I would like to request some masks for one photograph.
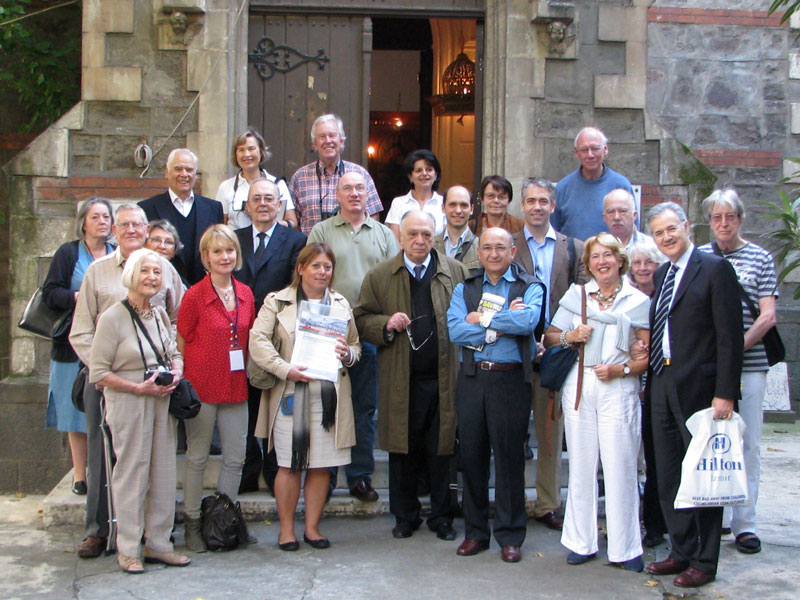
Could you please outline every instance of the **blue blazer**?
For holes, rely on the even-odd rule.
[[[208,227],[224,222],[224,216],[221,202],[202,196],[195,193],[192,211],[196,211],[195,241],[194,248],[184,248],[172,261],[181,278],[190,286],[202,279],[206,273],[200,257],[199,242],[201,237]],[[170,220],[173,209],[171,200],[168,191],[139,202],[138,205],[144,210],[149,221],[160,219]]]
[[[252,225],[239,229],[235,231],[242,249],[242,268],[234,273],[236,279],[250,287],[254,294],[256,313],[260,308],[267,294],[274,291],[278,291],[288,286],[292,279],[293,272],[299,253],[306,244],[307,239],[306,235],[295,229],[291,229],[277,224],[265,250],[265,258],[263,264],[258,268],[255,263],[255,252],[253,242],[253,229]]]

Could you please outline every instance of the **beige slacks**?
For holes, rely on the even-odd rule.
[[[559,418],[555,421],[550,422],[550,438],[549,453],[547,448],[548,404],[548,390],[540,386],[539,373],[533,373],[533,408],[535,432],[538,444],[536,483],[537,497],[534,509],[534,517],[540,517],[550,512],[557,511],[561,505],[561,481],[562,443],[564,430],[563,417],[561,410],[561,393],[555,393],[553,412]]]
[[[176,491],[176,421],[168,412],[169,398],[145,397],[116,392],[106,387],[106,418],[112,432],[113,446],[117,459],[111,479],[111,488],[118,522],[117,545],[119,553],[129,556],[139,556],[142,535],[146,532],[148,548],[158,552],[172,551],[173,546],[169,539],[174,520]]]

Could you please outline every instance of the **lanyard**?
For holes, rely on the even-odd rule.
[[[232,342],[231,347],[238,347],[238,326],[239,306],[238,295],[236,294],[235,283],[235,279],[231,276],[232,287],[235,303],[235,308],[234,317],[232,320],[219,292],[209,278],[211,285],[214,290],[216,295],[222,306],[224,315],[230,323],[232,336]]]
[[[241,168],[235,177],[233,189],[233,195],[231,201],[234,210],[239,212],[244,211],[244,207],[248,198],[246,197],[242,200],[241,204],[238,209],[234,205],[236,194],[238,189],[240,176],[243,174]],[[266,171],[262,169],[259,172],[260,176],[266,179]]]
[[[328,197],[327,193],[323,198],[322,191],[322,176],[324,172],[324,167],[321,167],[319,159],[316,164],[316,171],[318,182],[318,190],[320,213],[320,217],[324,219],[325,212],[323,208],[323,200]],[[344,169],[341,157],[334,169],[332,177],[342,177]]]

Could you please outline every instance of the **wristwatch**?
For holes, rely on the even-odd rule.
[[[631,370],[628,364],[626,362],[623,366],[623,376],[627,376],[631,374]]]

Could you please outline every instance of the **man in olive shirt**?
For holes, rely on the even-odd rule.
[[[337,185],[337,197],[340,207],[339,213],[315,225],[309,234],[308,244],[323,242],[331,247],[336,257],[334,272],[334,288],[346,297],[352,308],[356,305],[364,276],[372,266],[399,253],[399,247],[392,231],[368,215],[366,205],[368,188],[364,177],[355,171],[343,174]],[[346,468],[347,480],[351,495],[365,502],[377,501],[378,495],[371,485],[371,476],[374,471],[373,449],[375,433],[374,417],[377,406],[377,370],[375,345],[363,342],[361,359],[350,369],[352,397],[356,434],[356,444],[351,450],[351,463]],[[332,488],[336,486],[336,468],[332,470],[331,484]]]

